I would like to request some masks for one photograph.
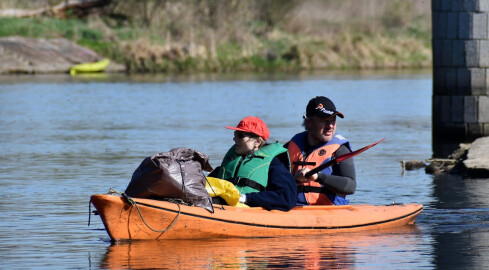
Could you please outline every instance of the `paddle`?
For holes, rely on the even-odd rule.
[[[313,169],[305,174],[306,178],[311,176],[316,173],[328,167],[341,162],[342,161],[357,155],[376,145],[381,142],[385,140],[385,138],[383,138],[383,139],[376,142],[352,152],[338,156],[339,157],[334,157],[329,161]]]

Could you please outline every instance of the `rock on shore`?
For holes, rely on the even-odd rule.
[[[442,173],[459,174],[461,173],[473,177],[489,177],[489,136],[476,139],[472,144],[460,144],[460,148],[454,152],[445,159],[434,158],[423,161],[412,160],[410,161],[401,161],[401,166],[403,171],[416,170],[421,168],[425,168],[425,172],[431,174],[438,174]]]
[[[468,151],[467,155],[467,159],[463,161],[464,164],[467,170],[470,175],[485,175],[489,176],[489,137],[483,137],[479,138],[472,143]]]
[[[71,66],[76,64],[95,61],[99,60],[103,58],[96,53],[75,43],[63,38],[51,39],[42,39],[18,37],[10,37],[0,38],[0,74],[19,73],[68,73]],[[108,72],[121,72],[125,71],[125,66],[118,64],[112,62],[106,70]]]

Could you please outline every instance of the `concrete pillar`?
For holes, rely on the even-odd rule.
[[[489,136],[489,0],[432,0],[433,90],[433,142],[434,146],[440,142],[450,141],[455,143],[470,142],[481,136]],[[439,156],[435,148],[435,156]]]

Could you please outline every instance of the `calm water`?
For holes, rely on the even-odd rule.
[[[65,75],[49,76],[0,76],[0,269],[130,269],[153,268],[180,269],[223,268],[260,269],[264,268],[357,269],[489,269],[489,179],[461,179],[457,177],[434,177],[421,170],[401,173],[400,160],[423,160],[431,157],[431,92],[432,82],[430,74],[284,75],[269,75],[152,77],[148,76],[107,76],[71,78]],[[123,192],[134,170],[145,157],[180,146],[192,148],[207,154],[216,167],[232,142],[232,132],[222,127],[237,124],[241,118],[250,115],[260,116],[269,125],[272,141],[286,142],[293,135],[302,130],[301,123],[307,100],[317,95],[327,95],[347,117],[338,120],[338,132],[351,140],[354,149],[359,148],[385,137],[386,141],[356,157],[358,188],[356,194],[349,197],[352,203],[388,204],[392,202],[421,203],[426,205],[415,226],[380,232],[263,239],[204,240],[123,243],[112,246],[98,216],[92,216],[91,225],[87,227],[89,195],[108,192],[109,186]]]

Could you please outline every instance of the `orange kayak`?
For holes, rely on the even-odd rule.
[[[255,237],[270,237],[290,235],[303,235],[322,234],[334,232],[342,232],[372,230],[396,227],[414,224],[415,218],[423,211],[423,206],[419,204],[367,205],[319,206],[299,206],[287,212],[275,210],[269,211],[262,208],[242,208],[227,206],[214,205],[214,214],[200,207],[188,206],[166,201],[132,198],[136,204],[132,205],[120,195],[91,195],[91,202],[96,208],[112,241],[125,240],[200,239],[204,238]]]

